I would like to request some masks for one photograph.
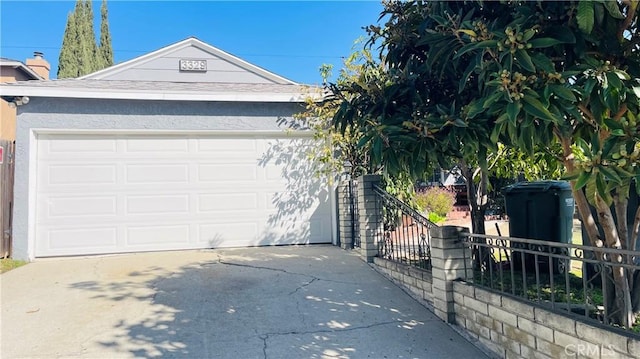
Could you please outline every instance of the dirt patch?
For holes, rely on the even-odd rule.
[[[490,220],[485,222],[485,227],[487,235],[494,235],[509,236],[509,224],[507,220]],[[463,219],[447,220],[441,223],[440,225],[445,226],[457,226],[469,228],[471,231],[471,221],[468,217]]]

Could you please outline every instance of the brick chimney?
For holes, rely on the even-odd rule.
[[[26,60],[26,65],[39,75],[46,80],[50,79],[49,78],[50,68],[50,64],[43,57],[43,53],[35,51],[34,54],[34,58]]]

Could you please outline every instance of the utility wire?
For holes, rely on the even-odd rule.
[[[326,55],[305,55],[277,54],[260,54],[238,53],[231,54],[235,56],[248,57],[271,57],[304,58],[331,58],[342,59],[346,56]],[[44,50],[53,50],[60,51],[60,47],[42,46],[35,46],[13,45],[2,45],[1,48],[14,49],[25,49]],[[136,50],[122,50],[114,49],[114,54],[115,52],[122,53],[135,53],[142,54],[149,53],[155,50],[148,51]]]

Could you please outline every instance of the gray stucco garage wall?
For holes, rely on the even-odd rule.
[[[18,129],[33,128],[75,128],[98,129],[140,129],[151,128],[155,129],[214,130],[280,130],[277,121],[281,117],[290,117],[304,108],[299,103],[268,103],[222,102],[159,101],[80,99],[40,98],[31,98],[29,104],[18,107]]]
[[[42,130],[88,130],[92,131],[125,130],[176,131],[240,131],[285,131],[287,119],[304,108],[298,103],[202,102],[180,101],[155,101],[43,98],[31,98],[29,103],[18,108],[16,139],[13,233],[13,257],[19,259],[33,259],[33,243],[29,244],[29,234],[30,198],[35,197],[35,185],[29,181],[30,168],[36,164],[30,162],[33,131]]]

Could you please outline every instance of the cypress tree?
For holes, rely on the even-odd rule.
[[[59,58],[58,78],[79,77],[96,71],[108,66],[113,63],[113,55],[111,47],[111,41],[106,17],[107,13],[106,2],[103,1],[101,12],[102,17],[101,32],[101,44],[100,49],[97,45],[94,29],[94,19],[91,0],[77,0],[75,6],[74,10],[68,17]]]
[[[64,78],[75,77],[78,75],[77,36],[76,22],[74,13],[69,13],[63,38],[62,46],[59,57],[59,65],[57,73],[57,78]]]
[[[83,14],[80,20],[79,26],[83,29],[80,35],[80,57],[81,61],[80,72],[80,76],[93,72],[99,69],[101,64],[98,58],[98,51],[93,23],[94,23],[94,19],[91,0],[87,0],[83,2],[82,10]]]
[[[100,45],[99,50],[100,54],[100,58],[102,61],[101,68],[109,67],[109,66],[113,65],[113,53],[110,34],[109,30],[108,19],[108,12],[107,7],[106,0],[103,0],[101,7],[101,17],[100,40]]]

